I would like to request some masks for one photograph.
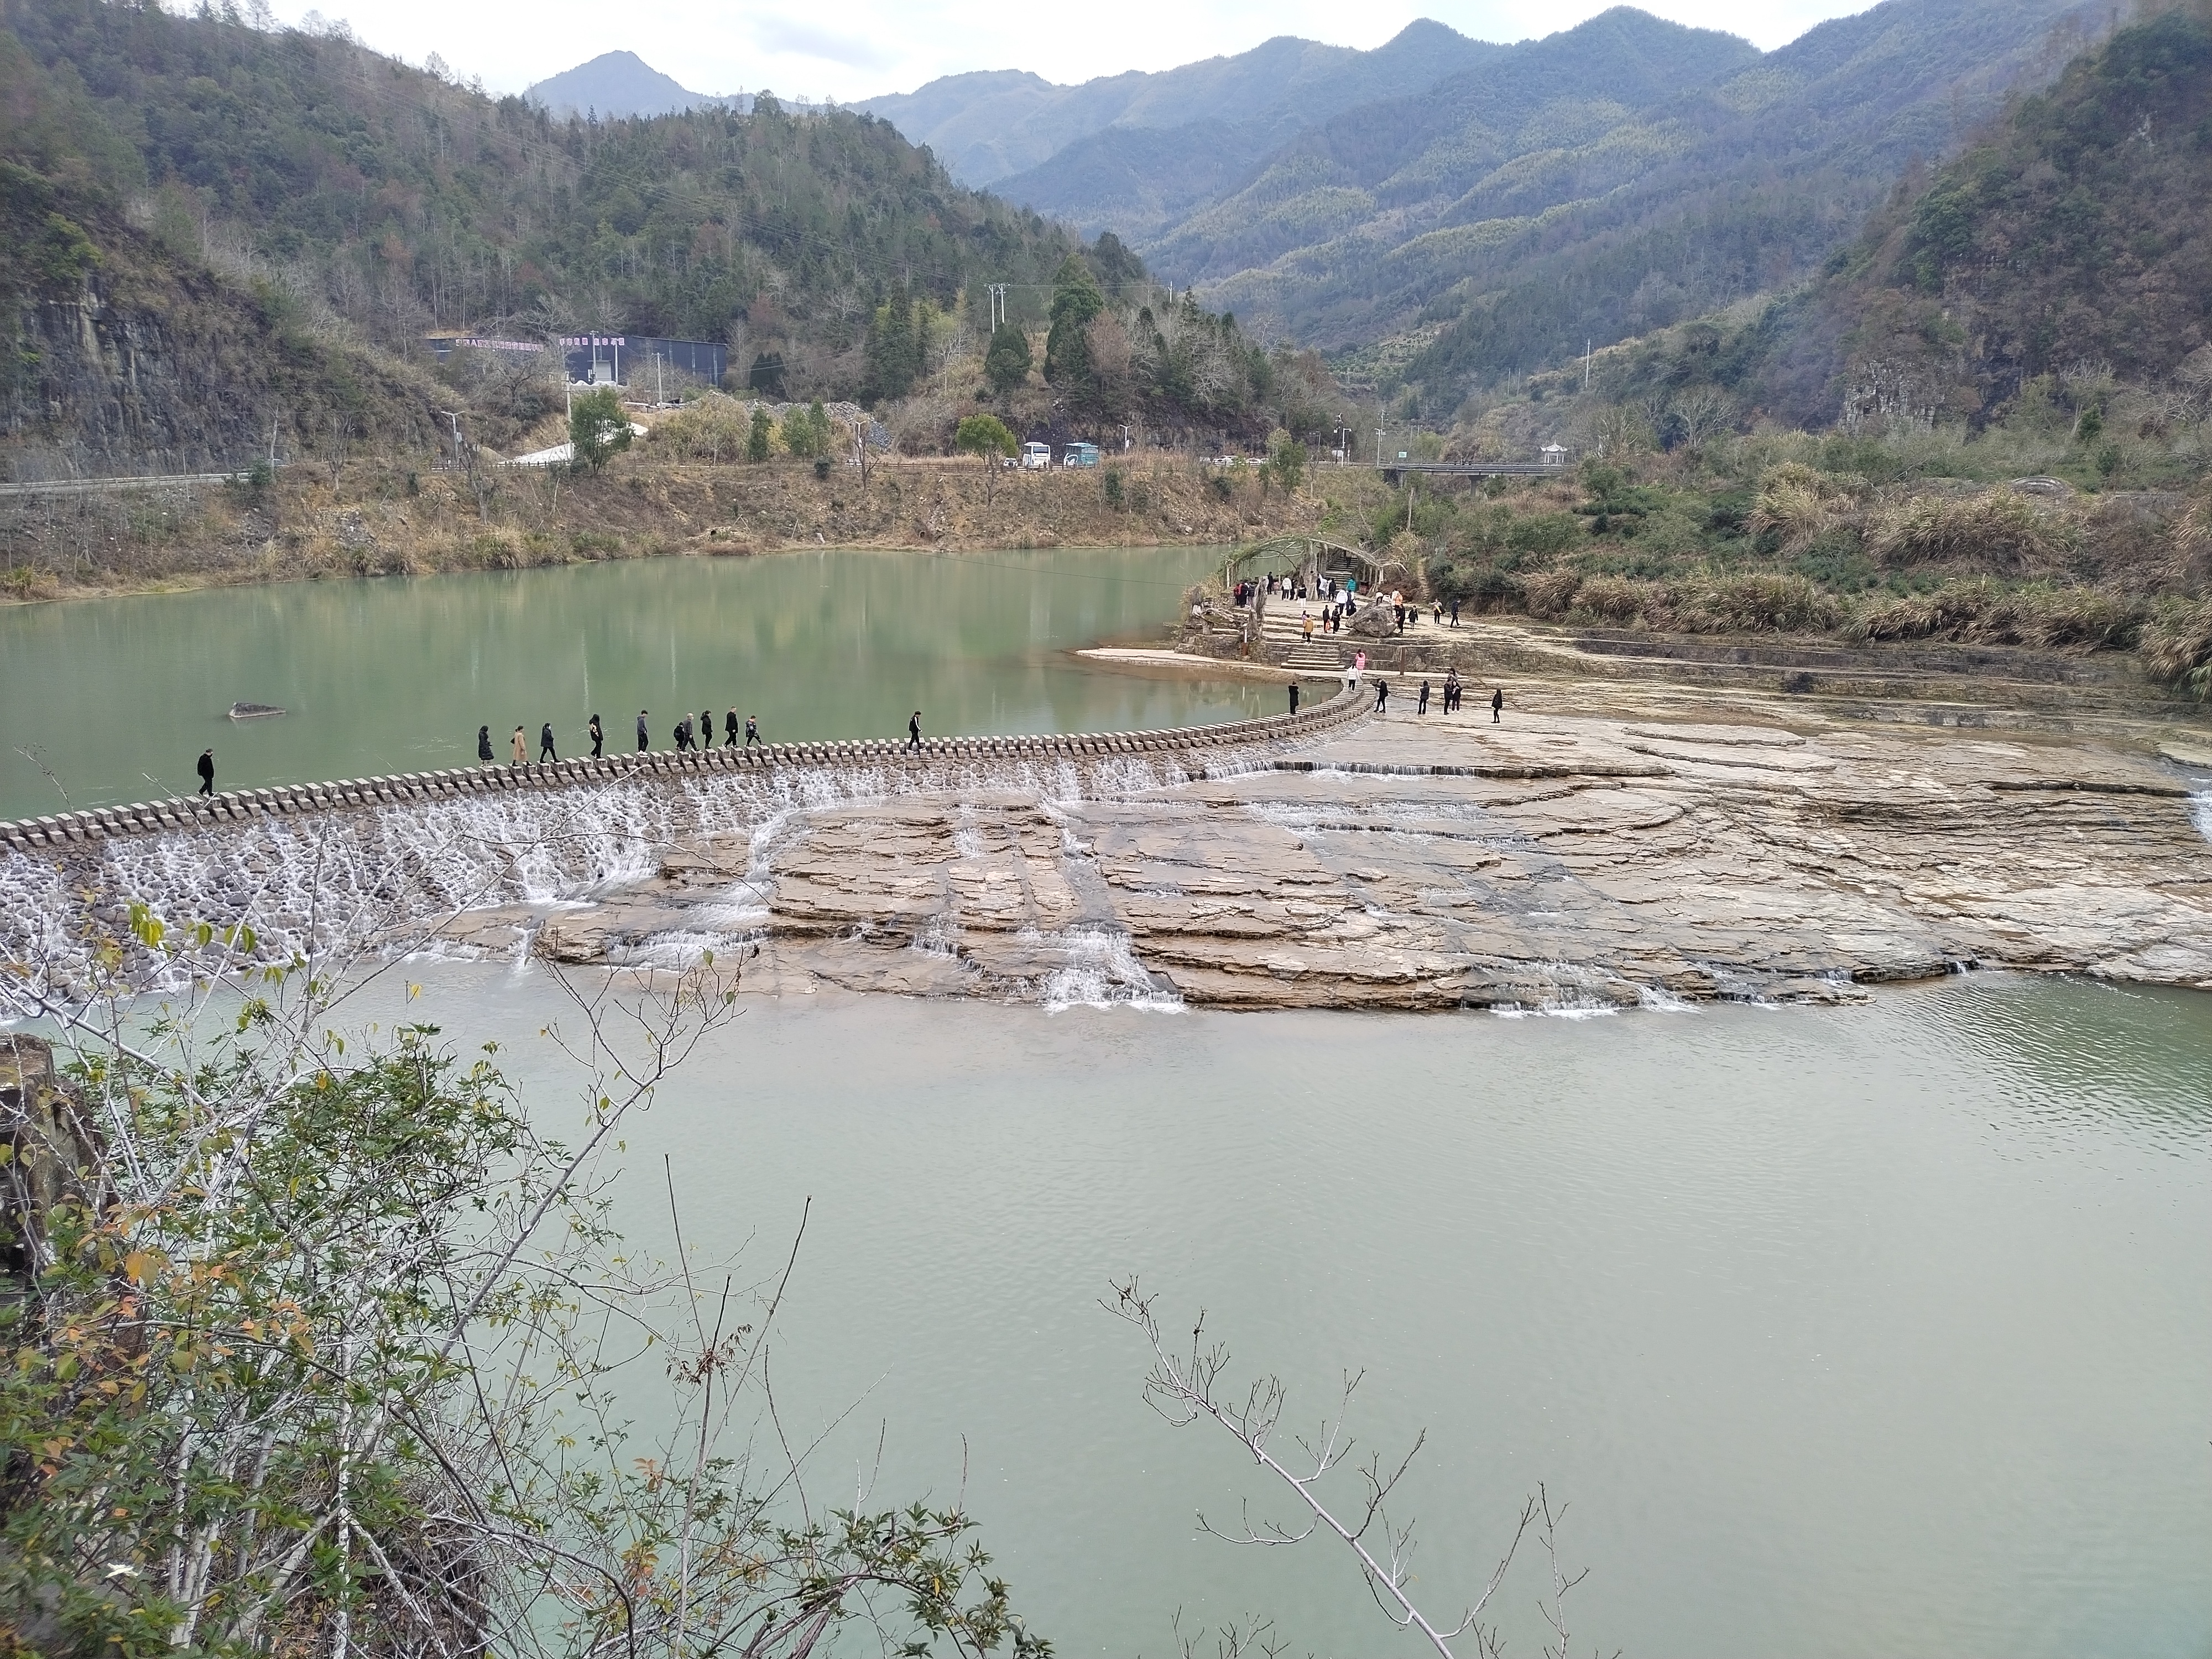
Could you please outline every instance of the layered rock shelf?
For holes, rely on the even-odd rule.
[[[131,896],[210,920],[249,919],[276,940],[317,926],[398,949],[426,939],[592,969],[669,969],[714,955],[756,994],[840,989],[1066,1002],[1146,1001],[1237,1007],[1603,1009],[1711,1000],[1825,1000],[1975,967],[2054,970],[2212,990],[2212,766],[2170,723],[2096,738],[1852,720],[1793,702],[1660,686],[1607,694],[1557,685],[1516,690],[1505,715],[1373,713],[1363,691],[1289,717],[1188,732],[937,742],[917,757],[885,744],[806,744],[770,755],[620,761],[352,784],[227,806],[191,822],[177,803],[119,820],[9,826],[18,918],[100,890],[108,913]],[[296,874],[310,855],[354,896],[301,895]],[[20,878],[46,872],[42,900]]]
[[[2212,989],[2212,796],[2154,758],[2073,744],[1973,740],[1905,730],[1516,713],[1495,726],[1484,708],[1471,715],[1376,717],[1247,771],[1122,799],[1054,803],[1018,790],[839,805],[787,825],[769,849],[709,839],[677,852],[637,890],[550,920],[536,936],[540,953],[570,963],[650,960],[656,941],[714,932],[700,917],[739,892],[755,989],[825,986],[911,994],[1033,996],[1115,990],[1233,1007],[1605,1007],[1721,997],[1836,1000],[1868,983],[1919,979],[1977,966],[2057,969]]]

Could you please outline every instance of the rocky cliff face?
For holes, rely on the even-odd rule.
[[[0,167],[0,477],[26,478],[236,470],[268,453],[273,439],[280,455],[319,454],[357,445],[423,449],[435,443],[437,395],[426,376],[309,329],[286,295],[270,289],[244,291],[154,242],[91,191],[74,191],[15,165]]]

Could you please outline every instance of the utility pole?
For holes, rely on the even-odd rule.
[[[1376,430],[1377,443],[1376,465],[1378,471],[1382,468],[1383,451],[1384,428],[1379,426]]]
[[[1591,374],[1591,362],[1592,340],[1586,336],[1585,362],[1583,390],[1586,394],[1589,388]]]

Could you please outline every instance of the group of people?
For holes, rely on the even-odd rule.
[[[1455,666],[1449,669],[1442,686],[1441,710],[1447,714],[1461,712],[1464,706],[1464,688]],[[1378,676],[1373,681],[1376,695],[1373,707],[1376,713],[1387,713],[1390,688],[1388,680]],[[1425,678],[1419,683],[1415,713],[1425,716],[1429,711],[1432,691],[1431,681]],[[1494,723],[1501,723],[1505,698],[1502,688],[1494,689],[1490,702]],[[1354,684],[1363,677],[1366,665],[1366,654],[1361,651],[1346,678]],[[1298,706],[1297,688],[1293,684],[1291,693],[1291,713],[1297,714]]]
[[[710,708],[700,711],[696,720],[688,711],[679,717],[672,732],[673,746],[677,752],[701,752],[714,747],[714,718]],[[750,749],[757,744],[764,744],[755,714],[740,715],[733,705],[724,716],[722,746]],[[541,726],[537,764],[559,762],[553,724],[548,720]],[[511,764],[519,767],[532,764],[524,726],[518,725],[511,734]],[[585,729],[592,759],[603,757],[604,730],[599,715],[593,714]],[[488,724],[479,726],[477,745],[478,761],[487,765],[498,763]],[[648,709],[640,709],[635,724],[636,750],[642,754],[652,747]],[[908,748],[919,750],[921,741],[921,710],[915,709],[908,722]],[[213,769],[210,751],[201,756],[200,768],[204,794],[211,789]]]

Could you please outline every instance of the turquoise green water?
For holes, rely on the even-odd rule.
[[[647,708],[654,747],[665,749],[683,712],[755,714],[769,740],[902,736],[916,706],[930,735],[1147,728],[1279,712],[1284,692],[1267,684],[1137,678],[1089,668],[1067,653],[1101,641],[1156,639],[1214,552],[1185,549],[945,556],[836,550],[753,559],[632,561],[519,573],[312,582],[0,610],[0,818],[119,802],[193,791],[195,757],[212,744],[223,788],[473,764],[477,726],[488,724],[502,761],[514,726],[525,726],[533,758],[542,723],[553,722],[561,755],[586,752],[585,721],[601,714],[610,749],[632,747],[637,711]],[[225,712],[240,700],[285,707],[284,718],[232,723]]]
[[[1198,1534],[1193,1516],[1292,1518],[1233,1443],[1164,1425],[1139,1400],[1146,1354],[1096,1303],[1114,1275],[1141,1273],[1184,1324],[1201,1305],[1245,1374],[1279,1370],[1292,1389],[1287,1427],[1317,1425],[1345,1369],[1364,1369],[1352,1423],[1363,1445],[1397,1455],[1427,1429],[1395,1513],[1419,1520],[1417,1590],[1444,1613],[1480,1588],[1522,1497],[1540,1482],[1570,1506],[1562,1559],[1591,1572],[1571,1601],[1577,1651],[1712,1659],[1772,1656],[2171,1656],[2212,1652],[2212,1000],[1977,975],[1841,1010],[1720,1008],[1595,1019],[1167,1013],[799,998],[751,1004],[628,1129],[618,1215],[633,1238],[666,1245],[668,1157],[690,1243],[705,1256],[749,1248],[750,1278],[773,1277],[809,1197],[812,1208],[772,1362],[781,1413],[826,1501],[846,1504],[870,1471],[880,1501],[965,1490],[1021,1605],[1066,1656],[1173,1653],[1173,1632],[1261,1613],[1296,1654],[1419,1654],[1371,1606],[1340,1546],[1243,1550]],[[540,1027],[568,1015],[544,973],[424,963],[426,1006],[465,1044],[495,1036],[555,1122],[574,1109]],[[1535,1654],[1539,1561],[1519,1567],[1497,1604],[1514,1653]],[[638,1370],[640,1416],[651,1421],[658,1362]]]

